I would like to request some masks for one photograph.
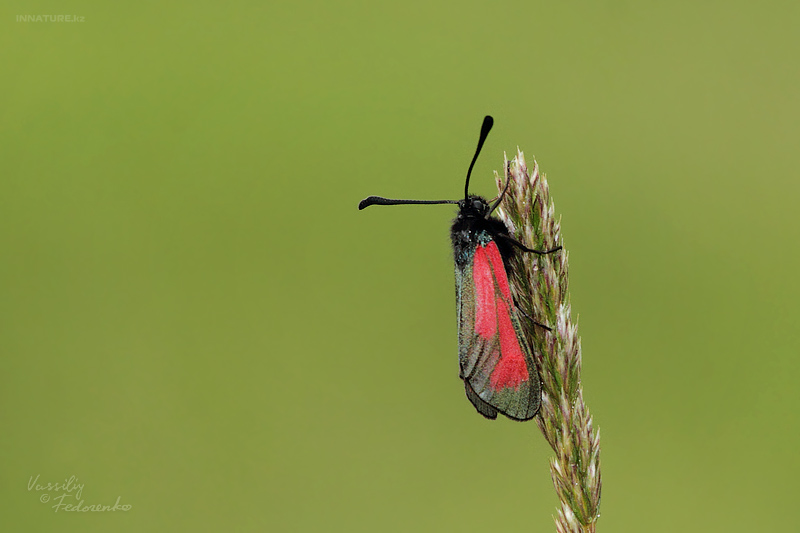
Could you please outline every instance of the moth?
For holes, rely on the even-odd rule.
[[[534,357],[524,334],[520,319],[521,311],[516,307],[510,289],[509,280],[514,254],[519,252],[543,255],[557,252],[561,246],[548,250],[537,250],[529,248],[511,236],[505,224],[492,214],[500,204],[509,184],[492,204],[481,196],[469,194],[470,175],[493,123],[492,116],[485,116],[476,150],[467,173],[463,200],[400,200],[374,196],[367,197],[359,203],[359,211],[373,205],[429,204],[456,204],[459,211],[451,226],[451,240],[454,253],[458,332],[459,377],[463,380],[467,397],[479,413],[489,419],[497,419],[498,412],[511,419],[521,421],[532,419],[538,412],[541,402],[541,383]]]

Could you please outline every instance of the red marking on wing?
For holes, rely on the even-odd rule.
[[[500,353],[492,352],[500,357],[490,375],[490,385],[493,390],[508,388],[518,389],[521,383],[529,379],[527,364],[510,315],[510,308],[512,300],[508,279],[503,261],[496,243],[490,242],[484,246],[476,246],[473,262],[473,275],[476,303],[475,328],[476,333],[485,339],[492,340],[499,334]]]
[[[499,328],[501,353],[501,357],[490,377],[490,385],[495,391],[504,388],[512,388],[517,389],[521,383],[528,380],[529,376],[527,366],[517,335],[510,317],[508,304],[497,296],[497,313]]]
[[[506,298],[507,301],[511,301],[511,294],[508,280],[504,264],[498,248],[495,242],[491,241],[485,246],[486,254],[490,261],[502,295]]]
[[[497,317],[495,301],[494,279],[492,273],[492,269],[484,247],[478,245],[475,250],[473,264],[473,278],[475,290],[476,307],[475,322],[475,333],[486,339],[492,339],[497,331]]]

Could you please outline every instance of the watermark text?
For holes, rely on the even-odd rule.
[[[16,17],[16,22],[81,22],[79,23],[85,22],[85,16],[79,15],[22,15],[18,14]]]
[[[73,475],[61,481],[40,481],[40,474],[35,476],[30,476],[27,485],[27,490],[39,494],[39,501],[45,504],[49,503],[54,512],[105,512],[128,511],[133,507],[129,504],[120,504],[121,496],[117,496],[114,505],[98,504],[86,504],[83,495],[84,484],[79,482],[78,477]]]

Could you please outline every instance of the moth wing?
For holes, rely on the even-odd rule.
[[[472,260],[462,269],[456,268],[456,282],[458,306],[460,376],[465,382],[466,394],[480,414],[488,418],[496,418],[497,411],[514,420],[529,420],[535,416],[540,406],[541,388],[538,372],[530,349],[523,334],[514,306],[503,261],[496,244],[491,240],[485,244],[476,246]]]

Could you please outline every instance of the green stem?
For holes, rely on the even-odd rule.
[[[599,431],[593,428],[591,416],[583,400],[581,385],[581,350],[576,324],[572,321],[568,289],[568,253],[563,250],[542,257],[537,254],[517,254],[510,275],[510,282],[515,299],[521,310],[553,330],[549,331],[524,321],[527,339],[535,352],[543,387],[542,403],[537,422],[545,438],[555,452],[551,462],[551,475],[561,506],[555,519],[558,532],[594,532],[598,516],[601,489]],[[522,152],[518,151],[517,156],[505,164],[504,180],[496,174],[498,190],[502,191],[506,180],[512,180],[497,212],[514,237],[531,248],[548,249],[563,244],[559,221],[554,218],[554,206],[545,176],[540,176],[535,160],[532,172],[528,170]]]

